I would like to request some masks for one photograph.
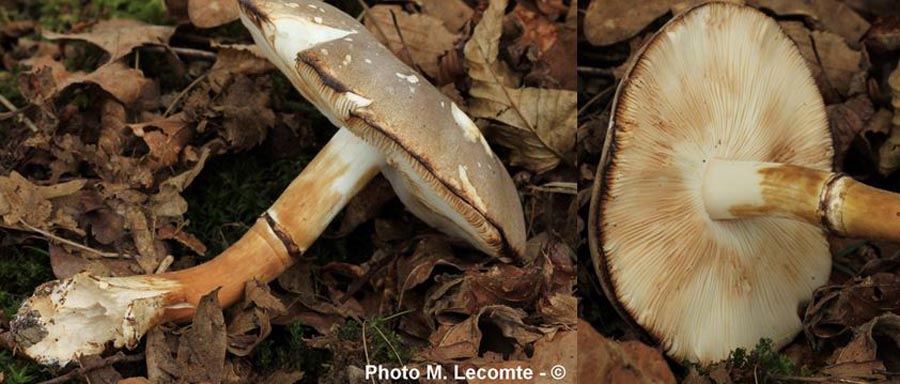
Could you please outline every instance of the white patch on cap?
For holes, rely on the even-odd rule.
[[[480,130],[470,118],[461,110],[458,107],[455,103],[451,102],[451,112],[454,119],[457,124],[462,130],[466,139],[472,142],[480,142],[485,150],[486,153],[491,154],[493,153],[482,135]]]
[[[470,181],[467,176],[467,167],[463,165],[458,166],[459,177],[461,181],[462,185],[461,185],[464,192],[471,200],[471,201],[480,211],[484,212],[485,208],[484,203],[478,194],[474,186]]]
[[[287,3],[286,6],[290,8],[298,8],[299,6],[299,4],[295,3]]]
[[[372,61],[369,59],[364,59],[364,61],[368,64],[372,64]]]
[[[323,48],[324,49],[320,49],[320,51],[322,54],[327,56],[329,53],[329,51],[328,50]]]
[[[315,9],[319,8],[316,5],[312,4],[311,4],[306,5],[310,8]]]
[[[318,24],[322,24],[323,20],[322,18],[317,16],[318,17],[314,17],[313,20]]]
[[[416,91],[414,87],[409,87],[409,89],[411,93],[415,93]]]
[[[352,61],[352,56],[349,54],[347,54],[342,62],[342,65],[346,66],[350,64]]]
[[[413,84],[415,84],[419,82],[418,78],[415,74],[411,75],[405,75],[401,73],[396,73],[396,76],[401,79],[405,80]]]
[[[352,38],[348,37],[347,37],[342,40],[346,41],[351,42],[354,40]]]
[[[445,108],[446,106],[445,102],[443,101],[441,101],[440,104],[442,108]]]

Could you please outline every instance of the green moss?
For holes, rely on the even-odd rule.
[[[45,28],[56,31],[66,31],[79,22],[113,18],[123,18],[136,19],[152,24],[163,24],[167,22],[163,0],[134,1],[130,0],[100,0],[89,2],[78,0],[50,0],[40,2],[40,6],[35,10],[40,24]]]
[[[773,343],[770,339],[760,339],[755,348],[748,353],[746,349],[740,348],[735,350],[730,354],[729,359],[708,369],[706,373],[717,367],[724,367],[729,373],[734,382],[745,382],[774,383],[779,382],[779,376],[808,376],[810,372],[798,369],[788,357],[780,353],[774,348]]]
[[[267,373],[282,369],[297,369],[302,370],[307,378],[321,377],[327,370],[326,364],[331,361],[331,353],[326,350],[314,349],[310,347],[302,340],[306,337],[310,337],[315,333],[312,329],[305,326],[300,322],[295,322],[283,327],[276,327],[273,331],[272,335],[255,348],[252,357],[254,366]]]
[[[189,230],[205,242],[209,249],[206,256],[212,257],[218,254],[241,237],[256,220],[274,201],[303,168],[309,160],[309,155],[302,155],[292,159],[266,160],[260,153],[248,152],[240,154],[223,156],[211,160],[201,174],[187,191],[186,196],[190,208],[186,215],[190,222]]]
[[[36,286],[54,278],[49,263],[49,255],[44,251],[32,246],[18,244],[0,246],[0,310],[9,316],[14,315],[24,299],[31,294]],[[7,380],[3,383],[30,383],[51,378],[44,372],[40,366],[20,358],[14,358],[7,350],[0,350],[0,370]],[[0,231],[0,244],[7,244],[11,242],[6,233]]]

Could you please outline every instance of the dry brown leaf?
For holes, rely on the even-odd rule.
[[[867,322],[885,312],[900,310],[900,275],[891,273],[877,273],[867,277],[859,277],[849,280],[842,285],[822,287],[814,293],[813,302],[807,307],[803,323],[809,338],[815,337],[823,339],[833,338],[845,334],[851,329]]]
[[[837,0],[747,0],[748,4],[755,6],[769,9],[782,16],[803,16],[817,25],[818,29],[832,32],[842,37],[852,48],[859,48],[859,43],[870,26],[866,20],[842,2]]]
[[[440,59],[444,54],[453,49],[456,41],[461,37],[457,34],[451,33],[440,19],[424,14],[411,14],[404,11],[402,7],[397,5],[377,5],[366,11],[365,24],[372,34],[383,43],[399,58],[407,64],[415,68],[417,66],[432,79],[436,79],[439,73]]]
[[[604,338],[586,321],[579,319],[577,327],[578,337],[578,378],[580,383],[638,383],[645,384],[676,383],[675,377],[668,366],[660,351],[636,341],[630,341],[621,343]]]
[[[833,135],[833,143],[835,151],[835,163],[839,170],[842,169],[847,150],[855,139],[865,128],[875,112],[872,103],[866,95],[858,95],[841,104],[835,104],[828,106],[826,110]]]
[[[262,74],[275,68],[265,57],[256,45],[243,45],[236,44],[232,45],[214,45],[218,50],[217,58],[207,77],[212,88],[216,93],[220,92],[238,75],[246,75],[248,76]]]
[[[546,335],[534,343],[534,353],[531,360],[530,365],[534,372],[541,372],[546,373],[549,375],[536,377],[535,383],[577,383],[578,374],[577,370],[578,354],[578,332],[574,330],[569,330]],[[564,381],[553,376],[554,369],[560,372],[557,366],[562,367],[564,374]]]
[[[51,40],[79,40],[91,43],[109,53],[110,57],[108,63],[115,62],[127,55],[135,48],[144,45],[156,45],[167,46],[170,38],[175,32],[175,27],[151,25],[132,19],[113,19],[100,21],[92,28],[90,32],[73,34],[63,34],[46,31],[42,32],[44,37]]]
[[[126,223],[125,228],[129,230],[139,254],[137,260],[144,272],[150,274],[156,270],[166,254],[164,245],[155,238],[155,231],[149,227],[149,221],[142,209],[136,206],[128,206],[125,211],[125,219]]]
[[[75,180],[64,183],[48,186],[39,186],[32,183],[14,170],[9,176],[0,176],[0,214],[6,226],[17,226],[22,222],[41,229],[49,229],[56,225],[83,234],[83,232],[78,230],[74,220],[71,216],[55,209],[52,200],[56,198],[67,196],[76,193],[85,186],[87,180]]]
[[[632,0],[592,0],[588,7],[584,19],[584,33],[589,42],[596,46],[610,45],[627,39],[635,35],[656,19],[675,9],[682,9],[705,2],[705,0],[650,0],[642,1],[638,7]]]
[[[467,24],[474,14],[473,9],[463,0],[416,0],[416,2],[421,8],[423,13],[441,19],[449,30],[453,32],[458,32]]]
[[[155,83],[145,78],[140,70],[130,68],[119,62],[113,62],[102,66],[92,73],[78,72],[68,72],[63,64],[46,56],[23,62],[28,65],[32,65],[32,70],[22,75],[20,79],[20,87],[25,95],[33,102],[41,104],[46,102],[70,86],[85,83],[95,84],[121,102],[127,105],[133,105],[139,102],[145,102],[145,109],[151,103],[157,102],[158,90]]]
[[[157,326],[149,330],[146,339],[145,356],[147,371],[147,375],[150,381],[154,383],[171,383],[175,382],[179,369],[175,356],[176,347],[174,337],[168,337],[161,327]]]
[[[332,236],[342,237],[352,232],[358,226],[375,218],[382,207],[396,196],[391,186],[384,177],[377,177],[371,182],[346,205],[339,228]]]
[[[889,138],[882,145],[879,149],[879,157],[878,161],[879,171],[882,175],[888,175],[892,173],[900,167],[900,66],[890,74],[888,82],[891,91],[892,99],[891,103],[894,110],[893,115],[891,132]]]
[[[221,106],[217,108],[222,112],[224,119],[223,128],[218,132],[235,151],[247,150],[262,143],[267,133],[275,124],[275,114],[268,105],[269,101],[269,88],[268,79],[260,78],[253,80],[243,75],[238,75],[234,81],[225,91]]]
[[[900,347],[900,316],[888,313],[873,319],[859,327],[853,340],[848,344],[834,353],[834,362],[821,371],[834,379],[848,378],[866,378],[868,382],[880,382],[888,379],[882,373],[900,367],[900,357],[895,353]]]
[[[184,112],[164,118],[160,117],[138,124],[131,124],[127,126],[135,136],[142,138],[149,149],[149,157],[152,161],[151,168],[155,170],[170,167],[176,164],[181,153],[193,136],[194,130],[189,127],[189,122]]]
[[[202,298],[193,319],[191,328],[185,332],[180,341],[177,354],[177,360],[182,380],[193,383],[202,382],[220,383],[225,376],[224,365],[227,349],[227,336],[223,313],[218,300],[218,288]]]
[[[204,148],[201,153],[197,163],[191,168],[177,175],[163,181],[159,185],[159,192],[151,197],[151,204],[150,208],[154,215],[164,217],[178,217],[187,212],[188,204],[181,194],[193,181],[199,174],[204,167],[210,153],[209,149]]]
[[[854,77],[862,71],[863,56],[861,52],[853,49],[839,36],[833,33],[825,31],[809,31],[802,22],[789,21],[779,23],[789,36],[797,45],[801,54],[806,60],[819,89],[823,94],[827,104],[839,102],[851,94]]]
[[[471,116],[500,122],[506,125],[498,125],[494,138],[499,144],[511,149],[511,165],[521,165],[538,173],[550,170],[569,157],[575,142],[577,93],[572,91],[519,87],[519,79],[498,57],[503,14],[507,4],[507,0],[492,0],[465,47],[465,55],[469,65],[468,73],[472,80],[472,86],[469,92],[472,97],[468,111]]]
[[[234,0],[188,0],[188,13],[191,23],[200,28],[213,28],[230,22],[238,19],[240,14],[239,9],[238,2]]]

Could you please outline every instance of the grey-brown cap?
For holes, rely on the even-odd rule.
[[[736,220],[712,220],[706,211],[701,191],[708,162],[715,159],[784,163],[829,171],[832,157],[831,140],[823,102],[803,58],[775,21],[753,8],[726,3],[708,3],[678,15],[649,40],[620,84],[592,201],[589,236],[593,258],[605,292],[623,313],[660,341],[669,354],[678,359],[706,363],[726,358],[736,348],[753,348],[761,338],[772,339],[778,347],[790,341],[801,328],[797,305],[809,299],[814,289],[827,281],[832,261],[823,230],[811,224],[780,217],[759,217]]]
[[[281,63],[274,63],[290,78],[298,90],[337,125],[348,129],[383,152],[388,165],[383,170],[407,208],[428,223],[465,240],[488,254],[519,259],[524,257],[525,234],[523,213],[516,189],[507,171],[485,141],[479,129],[458,106],[414,70],[399,60],[354,18],[327,4],[317,1],[291,1],[241,0],[244,21],[269,57],[278,56],[283,58]],[[286,58],[290,52],[296,52],[290,64]]]

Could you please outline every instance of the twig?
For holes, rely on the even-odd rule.
[[[85,376],[83,375],[94,370],[110,366],[115,364],[122,363],[138,362],[145,359],[144,353],[140,353],[133,355],[126,355],[119,351],[118,353],[110,357],[104,359],[98,363],[86,365],[62,375],[46,381],[41,382],[40,384],[57,384],[64,383],[77,377]]]
[[[610,85],[594,96],[585,103],[577,112],[577,116],[581,116],[591,105],[600,99],[609,95],[616,88],[615,85]]]
[[[528,186],[529,190],[540,192],[556,193],[573,195],[577,195],[577,183],[571,182],[551,182],[538,186]]]
[[[615,75],[613,70],[608,68],[599,68],[591,67],[579,66],[576,68],[578,73],[590,75],[611,76]]]
[[[33,226],[23,220],[19,220],[20,224],[26,229],[39,234],[45,237],[49,240],[65,244],[83,251],[95,254],[105,258],[117,258],[121,257],[128,258],[133,258],[133,256],[125,253],[120,254],[101,251],[75,242],[53,234],[49,232]]]
[[[20,110],[10,101],[2,95],[0,95],[0,102],[9,110],[14,113]],[[33,132],[37,133],[39,130],[37,126],[26,116],[21,116],[22,122]]]
[[[383,332],[377,325],[376,323],[372,323],[373,328],[377,331],[382,338],[388,345],[394,354],[398,361],[401,366],[405,365],[397,350],[396,349],[387,337]]]
[[[391,9],[390,12],[395,30],[406,53],[413,67],[420,73],[425,73],[415,60],[415,58],[413,57],[411,48],[407,44],[399,26],[399,24],[395,13]]]
[[[161,52],[170,51],[176,54],[179,58],[184,57],[197,58],[195,59],[210,61],[216,61],[218,57],[216,53],[192,48],[174,47],[150,46],[144,46],[139,49],[146,51],[158,53]]]
[[[371,365],[371,363],[368,351],[366,331],[366,321],[363,321],[361,324],[362,335],[362,339],[366,361],[367,366]],[[374,376],[372,377],[371,378],[371,383],[375,384]]]
[[[163,118],[168,117],[171,113],[177,104],[183,99],[186,94],[204,79],[208,76],[208,72],[194,79],[190,84],[181,91],[170,104],[167,108],[163,115]]]

